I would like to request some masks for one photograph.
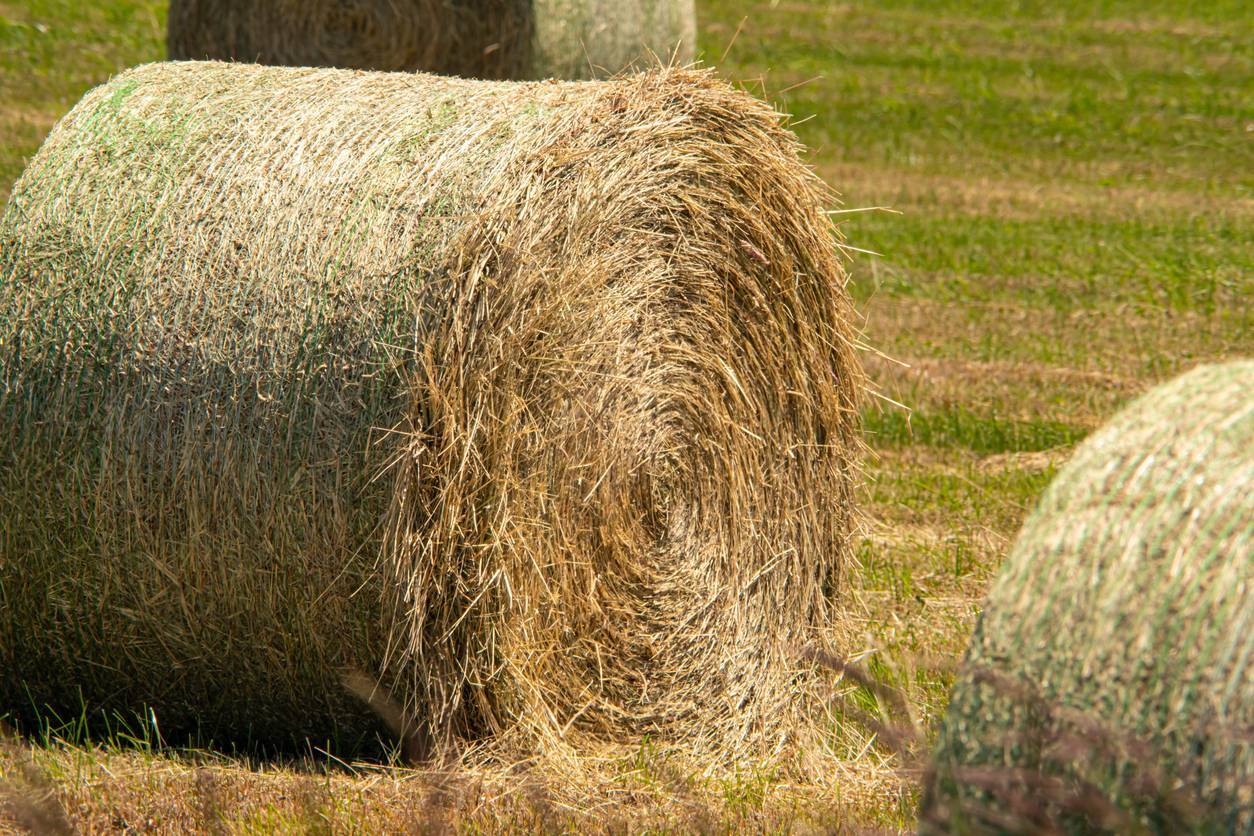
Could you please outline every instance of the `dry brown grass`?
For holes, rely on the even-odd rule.
[[[25,811],[33,804],[82,832],[205,833],[258,833],[645,832],[860,832],[881,823],[866,811],[880,809],[905,814],[914,801],[906,779],[896,773],[893,755],[870,744],[856,767],[846,761],[818,782],[797,784],[772,771],[745,766],[738,775],[710,776],[692,764],[641,748],[599,766],[600,778],[575,789],[566,773],[540,771],[528,764],[492,769],[454,764],[437,769],[416,770],[355,763],[346,769],[311,763],[246,765],[206,753],[158,755],[66,747],[13,748],[0,753],[0,780],[9,780],[24,763],[35,784],[6,785],[18,792]],[[0,812],[0,833],[25,832],[22,820]]]
[[[819,174],[829,183],[840,184],[841,194],[869,196],[911,216],[940,208],[949,213],[996,218],[1000,221],[1036,221],[1044,217],[1071,215],[1087,219],[1118,220],[1133,215],[1149,218],[1170,217],[1180,212],[1201,213],[1243,222],[1254,218],[1254,198],[1132,186],[1118,186],[1044,180],[1026,184],[1021,180],[969,174],[953,175],[905,171],[883,164],[830,163],[820,167]]]
[[[1103,382],[1091,387],[1083,375],[1097,375],[1111,381],[1131,381],[1132,394],[1149,388],[1166,373],[1179,373],[1201,362],[1214,362],[1241,355],[1249,347],[1243,333],[1214,327],[1210,317],[1192,312],[1131,306],[1053,311],[1009,302],[947,301],[916,297],[879,298],[864,306],[870,311],[865,323],[866,338],[877,346],[893,345],[892,357],[943,362],[945,358],[987,354],[1000,355],[1001,368],[1019,379],[1010,381],[1012,391],[1022,382],[1023,360],[1042,368],[1036,357],[1042,344],[1048,345],[1055,359],[1045,367],[1061,370],[1049,374],[1055,386],[1069,376],[1077,400],[1096,396],[1105,399],[1113,390]],[[1107,401],[1095,414],[1108,417],[1119,401]],[[1095,353],[1088,344],[1099,333],[1102,350]],[[902,368],[897,363],[880,363],[882,367]]]
[[[9,147],[28,143],[33,145],[49,131],[59,116],[60,111],[28,106],[0,106],[0,145]],[[12,184],[6,181],[0,182],[0,203],[7,202]]]
[[[695,49],[696,28],[693,0],[402,0],[378,0],[348,4],[326,0],[175,0],[169,9],[168,54],[174,60],[230,60],[294,66],[319,66],[391,71],[422,71],[473,78],[508,79],[556,77],[581,78],[615,74],[638,62],[674,59],[680,63],[690,63]]]
[[[1074,426],[1097,428],[1107,414],[1143,387],[1145,383],[1108,373],[1082,370],[1030,361],[978,361],[949,357],[899,357],[869,356],[865,364],[869,379],[877,391],[896,402],[922,408],[956,404],[990,406],[1009,420],[1063,420]],[[1084,400],[1067,398],[1067,393],[1084,392]]]
[[[0,455],[0,582],[0,705],[65,712],[154,709],[165,734],[267,744],[329,737],[345,747],[381,732],[370,712],[338,684],[344,669],[363,670],[417,722],[416,744],[424,753],[491,734],[501,750],[556,754],[653,735],[687,751],[785,758],[806,728],[794,649],[838,617],[853,533],[860,377],[837,243],[822,212],[825,194],[772,109],[702,73],[666,70],[599,84],[504,84],[397,75],[180,62],[134,69],[93,92],[59,125],[18,184],[0,230],[0,422],[11,438]]]

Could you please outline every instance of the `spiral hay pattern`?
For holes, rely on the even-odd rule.
[[[1254,827],[1254,361],[1200,368],[1144,396],[1086,442],[1060,473],[1025,526],[992,590],[945,720],[923,817],[925,832],[1029,831],[1046,825],[1072,832],[1116,831],[1249,833]]]
[[[473,78],[499,79],[584,78],[613,75],[635,64],[693,60],[697,32],[693,0],[320,0],[172,0],[168,21],[168,51],[173,60],[213,59],[295,66],[318,66],[390,71],[422,71]]]
[[[338,684],[342,671],[363,671],[409,711],[431,743],[494,734],[532,748],[653,736],[725,753],[777,744],[794,710],[791,650],[825,622],[849,554],[861,382],[837,242],[821,208],[825,195],[773,110],[701,72],[655,71],[617,81],[575,84],[475,82],[427,76],[183,62],[136,68],[90,93],[56,128],[17,185],[0,226],[0,514],[0,710],[49,705],[60,711],[155,709],[165,733],[266,741],[370,735],[374,724]]]

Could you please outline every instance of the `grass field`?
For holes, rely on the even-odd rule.
[[[838,638],[840,653],[865,655],[869,668],[902,688],[923,725],[936,719],[985,590],[1026,512],[1070,449],[1132,396],[1200,362],[1254,353],[1254,18],[1242,2],[906,0],[732,2],[699,2],[706,59],[792,115],[820,174],[839,191],[846,209],[892,208],[839,215],[850,244],[884,255],[857,257],[852,275],[869,351],[865,359],[882,398],[867,410],[866,532],[859,549],[863,573],[852,599],[859,629]],[[218,754],[164,752],[151,729],[93,745],[8,743],[0,753],[0,771],[13,785],[51,786],[76,823],[93,829],[376,830],[424,821],[467,830],[620,824],[628,829],[708,828],[910,827],[914,794],[889,755],[855,731],[836,735],[837,772],[809,787],[747,766],[742,775],[709,779],[653,756],[648,744],[607,771],[612,783],[572,809],[549,777],[438,775],[365,767],[251,765]],[[86,89],[126,65],[161,58],[164,4],[150,0],[0,0],[0,198],[51,126]]]

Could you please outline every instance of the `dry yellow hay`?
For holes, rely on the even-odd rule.
[[[359,0],[349,3],[339,0],[172,0],[168,21],[168,48],[171,59],[211,59],[297,66],[320,66],[392,71],[420,71],[487,79],[586,78],[616,74],[637,63],[673,59],[682,64],[692,61],[697,32],[693,0]]]
[[[131,70],[92,92],[58,125],[16,186],[0,226],[0,430],[0,711],[155,708],[163,731],[225,740],[356,739],[377,727],[338,683],[343,670],[363,670],[413,716],[426,743],[495,734],[535,748],[654,735],[697,750],[736,752],[777,745],[797,710],[791,650],[827,621],[849,554],[861,382],[837,241],[822,209],[825,195],[775,111],[704,73],[670,69],[596,83],[491,83],[428,76],[173,62]]]

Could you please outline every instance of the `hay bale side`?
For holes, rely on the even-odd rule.
[[[1200,368],[1143,396],[1081,446],[1044,495],[993,586],[945,718],[923,816],[923,831],[1028,830],[1034,815],[1068,831],[1251,832],[1254,817],[1254,361]]]
[[[373,675],[435,737],[513,734],[533,748],[582,740],[635,740],[644,734],[721,752],[775,742],[793,713],[791,648],[830,617],[828,596],[848,562],[860,384],[845,281],[819,185],[773,110],[704,73],[659,71],[602,83],[486,83],[428,76],[173,62],[131,70],[92,92],[57,126],[16,186],[0,226],[0,429],[0,709],[121,710],[153,706],[167,735],[195,729],[216,740],[352,739],[375,729],[337,682],[348,667]]]
[[[635,64],[652,62],[653,56],[689,64],[695,52],[696,33],[694,0],[412,0],[345,3],[340,0],[172,0],[169,11],[167,39],[169,57],[175,60],[230,60],[274,65],[335,67],[388,71],[422,71],[473,78],[496,79],[587,78],[611,76]]]

